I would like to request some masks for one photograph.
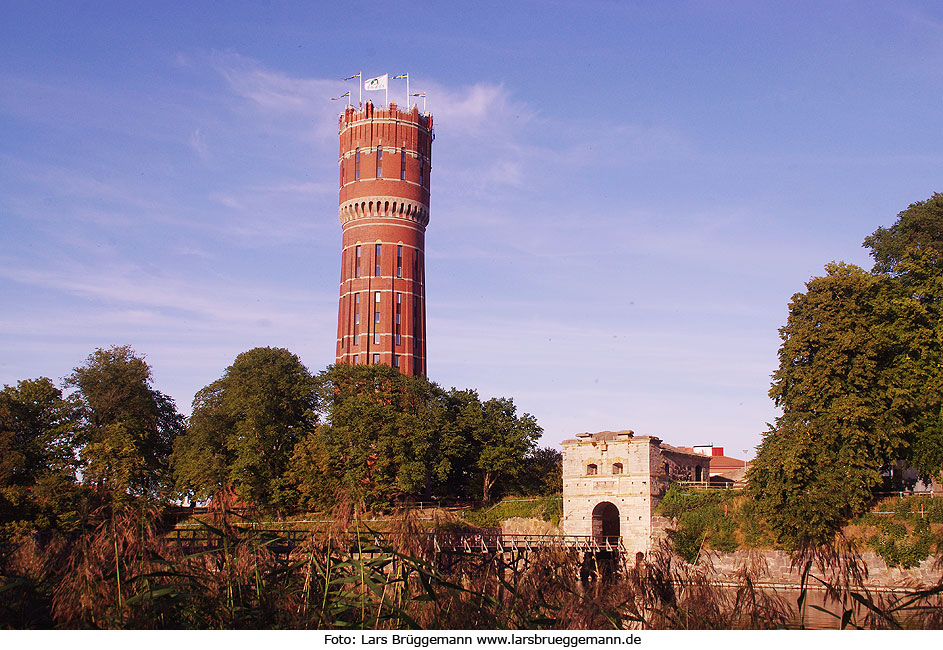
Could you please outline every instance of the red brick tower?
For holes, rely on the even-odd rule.
[[[343,231],[336,363],[386,364],[410,375],[426,375],[426,343],[424,273],[424,235],[429,216],[431,145],[434,138],[432,115],[420,113],[415,107],[410,111],[400,111],[394,102],[384,111],[368,101],[360,111],[349,105],[339,120],[340,154],[339,215]]]

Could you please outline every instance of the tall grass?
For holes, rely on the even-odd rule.
[[[2,558],[0,589],[0,626],[15,628],[214,629],[333,628],[388,629],[758,629],[794,626],[798,613],[786,599],[755,586],[763,568],[754,562],[746,563],[732,585],[720,589],[709,570],[686,563],[666,546],[644,557],[616,558],[603,555],[583,557],[562,547],[524,554],[496,556],[438,552],[428,531],[410,510],[398,513],[382,535],[370,529],[352,503],[342,500],[328,523],[287,544],[284,538],[255,526],[256,515],[235,508],[235,494],[226,491],[215,500],[188,543],[171,543],[156,508],[102,506],[88,513],[80,535],[56,537],[42,544],[28,539]],[[853,566],[836,564],[833,557],[820,553],[798,559],[807,577],[814,566],[831,566],[829,577],[849,605],[857,601],[861,619],[843,621],[849,626],[864,624],[880,627],[911,625],[917,620],[939,625],[939,615],[918,610],[938,602],[939,592],[914,594],[911,601],[885,602],[860,590],[861,580]]]

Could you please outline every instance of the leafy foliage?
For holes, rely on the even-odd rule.
[[[239,355],[220,379],[205,387],[196,395],[187,433],[178,440],[174,449],[174,468],[177,490],[202,499],[215,494],[226,484],[233,484],[244,498],[268,507],[283,508],[291,498],[285,474],[296,444],[314,431],[317,421],[317,382],[296,356],[287,350],[267,347],[253,349]]]
[[[871,249],[871,254],[875,261],[874,272],[879,273],[892,273],[909,249],[916,249],[926,252],[929,248],[943,254],[943,193],[935,193],[929,199],[911,204],[907,209],[898,214],[896,222],[889,228],[880,227],[863,241],[863,245]]]
[[[12,538],[28,530],[66,524],[64,520],[72,518],[76,509],[75,471],[78,463],[76,446],[79,423],[79,408],[75,400],[64,398],[61,391],[47,378],[19,381],[16,386],[5,386],[0,395],[0,524],[3,538]]]
[[[676,553],[690,563],[694,564],[705,547],[724,552],[729,552],[738,549],[737,532],[740,523],[739,510],[743,501],[742,495],[733,491],[723,490],[701,491],[683,489],[673,484],[666,493],[658,508],[658,514],[675,520],[675,526],[667,532]]]
[[[915,467],[924,478],[938,477],[943,466],[943,237],[943,195],[937,194],[928,201],[911,205],[890,229],[879,229],[865,241],[876,261],[873,273],[845,263],[829,263],[825,276],[812,278],[806,285],[806,292],[793,295],[787,323],[780,331],[779,367],[774,374],[770,395],[784,413],[766,433],[748,475],[751,490],[780,541],[793,549],[828,544],[846,521],[864,512],[875,489],[882,485],[882,469],[898,464]]]
[[[531,415],[517,415],[513,400],[495,397],[482,403],[475,391],[453,389],[447,392],[425,378],[404,375],[385,365],[341,365],[331,366],[319,377],[327,422],[296,447],[289,474],[306,506],[316,508],[331,504],[338,493],[346,493],[365,506],[388,504],[410,498],[438,496],[491,499],[496,493],[508,493],[524,475],[541,430]]]
[[[116,346],[106,349],[98,349],[89,356],[84,366],[76,368],[66,382],[77,389],[83,418],[81,454],[83,481],[115,496],[130,494],[154,494],[170,485],[169,459],[176,437],[184,432],[184,419],[177,412],[173,400],[152,387],[150,367],[128,346]]]

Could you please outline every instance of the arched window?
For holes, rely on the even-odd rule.
[[[382,178],[382,163],[383,151],[382,146],[378,146],[376,156],[376,178]]]
[[[358,181],[360,180],[360,150],[358,147],[355,151],[355,180]]]

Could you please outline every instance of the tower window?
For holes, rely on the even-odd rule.
[[[586,474],[589,475],[596,475],[598,469],[596,464],[588,464],[587,467]]]
[[[420,156],[420,161],[419,182],[420,186],[424,186],[424,160],[425,159]]]
[[[398,244],[397,249],[397,260],[396,277],[402,277],[402,268],[403,246]]]
[[[382,146],[377,146],[376,163],[376,178],[382,178],[382,159],[383,153]]]
[[[373,354],[373,364],[376,365],[380,363],[380,354]]]
[[[355,364],[355,365],[359,363],[359,355],[356,355],[356,353],[353,357],[353,364]]]
[[[400,364],[400,359],[399,355],[393,355],[393,367],[398,368],[399,368]]]
[[[406,153],[405,148],[401,148],[400,151],[401,165],[400,176],[400,180],[405,180],[406,170]]]
[[[380,334],[379,332],[375,330],[373,336],[373,343],[378,345],[379,343],[380,345]]]
[[[355,180],[358,181],[360,180],[360,158],[361,156],[359,147],[355,151]]]
[[[401,292],[396,294],[395,317],[395,345],[401,345],[401,331],[400,327],[401,319],[401,306],[402,296]]]
[[[381,276],[381,244],[375,244],[375,276]]]
[[[360,292],[354,294],[354,320],[353,343],[355,345],[359,345],[359,335],[360,313]]]
[[[355,248],[355,277],[361,277],[361,246],[357,245]]]

